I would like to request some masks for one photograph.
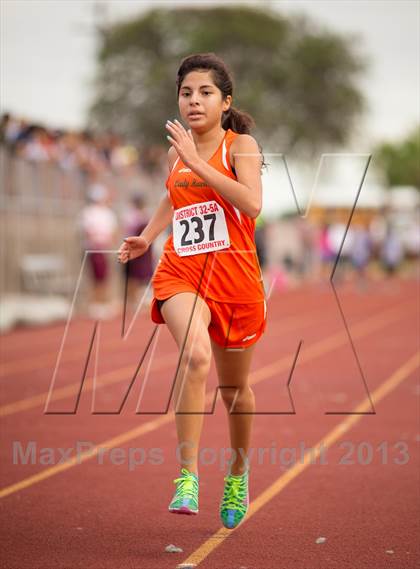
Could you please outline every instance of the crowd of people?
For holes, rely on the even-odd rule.
[[[332,219],[316,224],[307,219],[296,217],[287,224],[293,228],[292,234],[293,248],[286,249],[279,255],[271,255],[271,259],[264,263],[268,275],[267,281],[277,280],[277,287],[282,288],[305,281],[326,282],[333,277],[335,283],[351,280],[355,281],[358,290],[364,290],[373,275],[390,279],[400,273],[405,261],[410,267],[410,261],[418,258],[420,251],[420,232],[415,217],[401,230],[392,212],[378,212],[369,218],[352,222],[349,226],[341,221]],[[273,232],[273,224],[267,224],[266,230],[259,229],[265,233],[265,239],[282,239],[278,233]],[[256,241],[262,246],[263,240],[260,236]],[[263,259],[270,256],[264,250]]]
[[[10,155],[38,165],[49,164],[56,166],[65,173],[79,175],[84,189],[84,204],[75,222],[79,236],[82,255],[88,250],[87,265],[92,287],[89,296],[89,312],[92,317],[104,318],[115,313],[115,305],[112,301],[111,280],[112,272],[110,251],[115,248],[121,237],[138,234],[148,222],[149,214],[145,193],[140,191],[137,180],[144,176],[166,168],[166,153],[163,148],[152,146],[141,149],[127,142],[120,136],[112,132],[99,133],[52,128],[5,113],[0,120],[0,143]],[[121,275],[126,285],[127,301],[129,306],[134,308],[144,293],[154,268],[152,250],[141,259],[134,260],[125,267]],[[128,174],[133,178],[136,189],[132,189],[117,207],[115,189],[108,181]]]
[[[404,247],[400,236],[391,221],[385,218],[381,220],[376,219],[371,223],[361,223],[347,228],[343,223],[324,224],[321,228],[318,244],[319,253],[324,273],[331,274],[337,258],[337,278],[343,278],[348,271],[352,269],[361,287],[366,284],[368,267],[372,260],[377,260],[385,275],[391,276],[398,270],[404,258]]]
[[[55,164],[64,171],[78,172],[88,180],[96,179],[105,173],[111,172],[118,175],[130,168],[141,168],[151,171],[157,168],[161,168],[164,157],[164,153],[160,147],[154,146],[141,149],[123,140],[121,136],[113,132],[98,133],[88,130],[79,131],[51,128],[6,113],[1,116],[0,129],[0,144],[6,147],[15,155],[36,163],[51,163]]]

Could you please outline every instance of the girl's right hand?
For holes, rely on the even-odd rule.
[[[118,252],[118,261],[123,264],[144,254],[148,249],[150,245],[148,241],[144,237],[140,236],[132,236],[125,239]]]

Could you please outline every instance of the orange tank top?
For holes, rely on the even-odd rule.
[[[158,291],[173,278],[186,282],[203,296],[221,302],[252,303],[263,301],[265,297],[262,275],[257,255],[254,234],[256,221],[240,211],[186,166],[178,156],[166,181],[167,191],[174,210],[172,233],[165,243],[162,255],[153,278],[153,284]],[[237,179],[229,161],[229,148],[237,134],[228,128],[218,149],[207,163],[232,179]]]

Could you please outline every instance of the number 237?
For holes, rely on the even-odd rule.
[[[194,216],[189,220],[181,220],[180,223],[184,228],[184,232],[181,238],[181,246],[190,245],[196,243],[200,243],[205,240],[205,235],[203,226],[203,222],[201,217]],[[208,214],[203,216],[203,220],[210,220],[209,233],[209,240],[212,241],[214,240],[214,227],[216,219],[216,214]],[[188,234],[190,230],[190,224],[195,223],[195,227],[193,229],[197,237],[192,240],[187,238]]]

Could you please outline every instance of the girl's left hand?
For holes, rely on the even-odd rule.
[[[179,156],[185,165],[191,168],[200,158],[197,151],[191,130],[186,131],[180,122],[175,119],[175,122],[167,121],[166,126],[170,134],[167,138],[177,151]]]

